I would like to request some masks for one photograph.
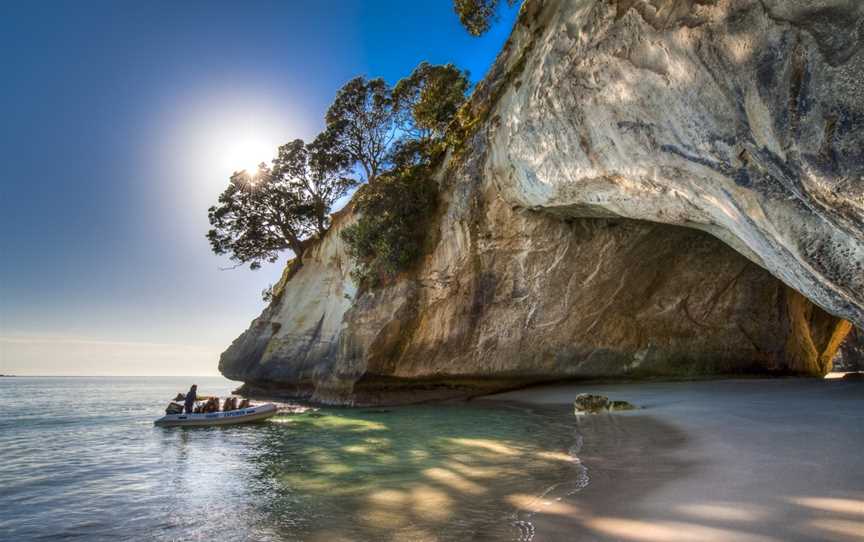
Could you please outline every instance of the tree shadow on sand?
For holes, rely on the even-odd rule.
[[[705,461],[683,453],[686,442],[685,434],[642,414],[634,416],[611,416],[583,419],[579,430],[587,442],[579,456],[587,469],[592,483],[582,491],[541,510],[533,518],[542,540],[629,541],[639,542],[720,541],[777,542],[791,540],[864,540],[864,492],[827,495],[791,495],[780,491],[768,498],[727,500],[711,498],[716,488],[703,487],[690,503],[684,498],[676,498],[674,504],[669,504],[657,494],[666,484],[698,474],[708,466]]]

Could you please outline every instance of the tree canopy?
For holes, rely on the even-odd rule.
[[[329,211],[335,201],[343,196],[358,183],[355,179],[348,177],[350,162],[347,156],[330,142],[328,134],[322,133],[308,146],[300,138],[279,147],[277,157],[273,160],[272,175],[285,184],[288,190],[295,194],[309,206],[312,219],[319,235],[323,235],[329,225]]]
[[[313,234],[324,235],[329,224],[329,212],[333,203],[355,185],[356,181],[346,176],[349,159],[333,150],[326,139],[320,136],[312,144],[306,145],[300,138],[281,146],[271,166],[262,163],[254,175],[243,171],[233,174],[228,186],[219,198],[219,204],[208,209],[208,217],[212,227],[207,236],[215,254],[230,254],[231,259],[241,264],[249,263],[251,268],[256,269],[264,262],[275,262],[281,250],[290,249],[302,260],[304,241]]]
[[[406,269],[420,256],[430,220],[438,199],[438,186],[431,177],[431,168],[426,162],[396,168],[381,175],[376,183],[362,186],[355,197],[355,203],[361,214],[356,223],[341,232],[349,254],[356,262],[351,276],[357,283],[374,286]]]
[[[208,218],[213,228],[206,234],[215,254],[230,254],[230,259],[241,264],[249,263],[252,269],[257,269],[264,261],[275,262],[280,251],[290,249],[300,256],[303,249],[303,239],[313,231],[312,209],[287,183],[280,181],[266,164],[261,164],[254,175],[244,171],[234,173],[230,178],[228,186],[219,197],[218,205],[208,208]]]
[[[409,76],[397,82],[391,93],[392,105],[399,120],[399,138],[391,145],[387,154],[388,169],[358,191],[353,200],[359,215],[355,223],[343,230],[342,237],[355,263],[352,277],[360,285],[375,286],[409,267],[421,254],[430,221],[438,200],[438,185],[432,178],[433,165],[442,154],[446,131],[464,101],[469,87],[468,74],[451,65],[432,65],[423,61]]]
[[[394,87],[393,98],[398,108],[410,114],[415,138],[442,137],[452,119],[463,102],[470,85],[467,72],[458,69],[453,64],[441,65],[433,65],[422,61],[409,76],[399,81]]]
[[[392,90],[382,78],[368,80],[363,77],[356,77],[344,85],[338,92],[325,117],[326,127],[323,137],[331,144],[333,149],[347,156],[352,163],[359,164],[365,175],[365,180],[372,182],[387,165],[387,157],[391,146],[399,135],[401,124],[400,110],[393,100]]]
[[[499,0],[453,0],[454,6],[454,10],[459,17],[460,21],[469,33],[474,36],[479,36],[488,31],[492,23],[496,21],[499,4]],[[513,6],[517,0],[507,0],[508,5]]]
[[[329,214],[334,202],[363,180],[368,183],[355,199],[361,215],[344,237],[362,272],[358,278],[393,274],[418,254],[425,215],[436,199],[437,187],[429,179],[430,165],[441,153],[445,132],[464,100],[469,86],[468,75],[451,64],[438,66],[423,62],[407,77],[391,87],[382,79],[353,78],[339,90],[325,117],[326,127],[311,143],[296,139],[279,147],[277,157],[269,164],[261,164],[255,173],[235,172],[216,204],[207,211],[212,228],[207,236],[215,254],[228,254],[232,260],[256,269],[264,262],[274,262],[282,250],[292,249],[301,265],[304,249],[310,237],[323,235],[329,226]]]

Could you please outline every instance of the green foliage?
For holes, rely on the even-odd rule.
[[[441,157],[445,149],[445,133],[462,104],[469,86],[467,74],[451,65],[436,66],[423,62],[409,76],[400,81],[390,94],[391,107],[399,119],[401,136],[389,146],[387,157],[388,169],[358,191],[353,200],[360,215],[357,222],[343,231],[342,236],[356,265],[352,275],[356,282],[374,287],[410,267],[421,254],[431,216],[437,204],[438,185],[431,177],[432,167]]]
[[[456,160],[460,160],[466,150],[465,144],[485,121],[489,120],[490,113],[504,92],[524,71],[529,54],[535,43],[533,39],[528,46],[522,48],[518,58],[502,76],[486,80],[478,87],[470,100],[466,100],[457,111],[448,127],[445,137],[446,146],[453,151]],[[537,32],[533,35],[536,39]]]
[[[326,128],[322,137],[337,154],[347,156],[352,165],[358,163],[365,173],[365,181],[373,182],[381,171],[387,166],[387,157],[391,146],[399,135],[403,117],[399,108],[393,99],[392,90],[382,78],[368,80],[363,77],[358,77],[351,80],[340,89],[326,114]]]
[[[329,133],[322,133],[308,146],[300,138],[278,148],[278,156],[273,160],[272,175],[285,185],[309,206],[318,234],[323,235],[329,225],[329,211],[335,201],[345,195],[352,187],[356,186],[357,181],[347,176],[350,159],[340,148],[331,141]]]
[[[488,31],[491,25],[497,18],[497,11],[499,4],[499,0],[454,0],[454,10],[459,17],[460,21],[469,33],[474,36],[479,36]],[[515,4],[516,0],[506,0],[510,6]]]
[[[344,155],[333,151],[325,136],[320,136],[310,146],[298,139],[280,147],[271,167],[261,164],[255,175],[242,170],[231,176],[228,186],[219,198],[219,204],[208,209],[208,217],[212,228],[207,235],[214,254],[230,254],[230,259],[241,264],[249,263],[252,269],[258,269],[263,262],[276,262],[280,250],[291,249],[300,260],[304,247],[304,241],[314,234],[323,235],[328,225],[329,211],[334,201],[345,194],[357,182],[344,175],[349,163]]]
[[[360,216],[357,222],[343,231],[342,236],[347,245],[349,254],[355,261],[356,265],[351,277],[358,283],[374,286],[408,268],[421,254],[431,216],[437,204],[438,191],[437,184],[430,176],[431,168],[424,163],[404,167],[382,174],[374,184],[363,185],[355,196],[354,201]]]
[[[393,97],[398,107],[408,112],[413,120],[414,136],[419,138],[442,137],[454,116],[464,101],[470,85],[467,72],[460,70],[451,64],[443,65],[433,65],[422,61],[408,77],[399,81],[394,88]]]
[[[233,173],[228,186],[219,197],[218,205],[208,208],[208,218],[213,228],[207,233],[213,252],[220,255],[230,253],[230,259],[241,264],[249,263],[251,269],[258,269],[263,262],[276,262],[280,250],[291,249],[298,254],[302,253],[302,239],[310,234],[314,227],[313,209],[296,191],[273,175],[268,166],[262,163],[255,175],[244,171]]]
[[[358,262],[357,280],[375,282],[407,268],[419,255],[425,236],[423,231],[437,199],[437,186],[430,176],[431,166],[441,158],[446,146],[446,134],[469,89],[468,74],[451,65],[434,65],[424,62],[392,89],[383,79],[354,78],[341,88],[327,112],[325,130],[310,145],[298,139],[281,146],[271,167],[263,163],[255,174],[235,172],[217,205],[207,211],[212,228],[207,235],[215,254],[229,254],[232,260],[256,269],[264,262],[275,262],[280,251],[289,249],[295,252],[299,266],[307,240],[314,235],[323,235],[329,225],[329,212],[334,202],[359,183],[349,175],[360,170],[367,183],[354,199],[361,214],[359,222],[343,233],[351,254]],[[277,298],[282,287],[272,287],[261,294],[266,300]]]

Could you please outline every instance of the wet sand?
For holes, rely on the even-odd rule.
[[[578,393],[587,392],[627,400],[643,408],[630,412],[579,417],[578,428],[584,443],[578,455],[589,476],[589,485],[577,493],[557,500],[523,505],[539,511],[531,518],[536,530],[533,540],[730,541],[864,540],[864,381],[776,379],[597,385],[571,383],[498,394],[480,401],[513,401],[530,405],[569,405]]]

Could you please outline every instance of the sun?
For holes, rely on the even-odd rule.
[[[223,156],[224,163],[232,172],[235,171],[245,170],[251,173],[257,171],[258,165],[262,162],[270,162],[274,156],[276,150],[274,146],[263,139],[249,138],[245,138],[236,141],[232,141],[226,150]]]

